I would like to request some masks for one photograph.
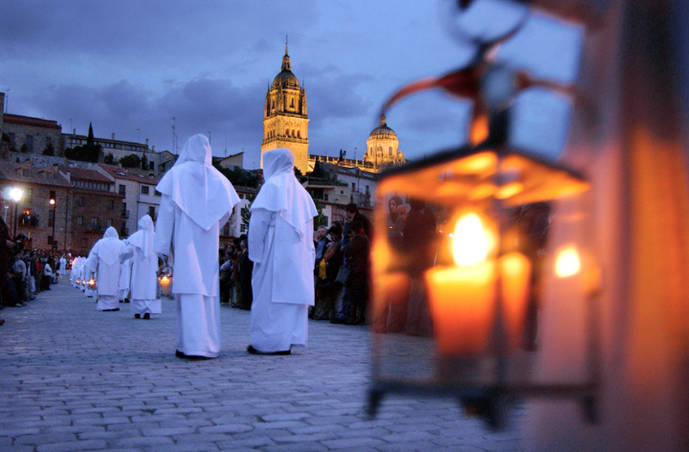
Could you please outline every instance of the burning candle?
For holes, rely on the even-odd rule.
[[[169,296],[170,292],[170,282],[171,284],[170,278],[166,275],[164,275],[159,278],[160,285],[161,287],[161,293],[165,296]]]
[[[495,261],[486,259],[493,243],[478,215],[471,213],[461,217],[456,224],[453,236],[453,255],[456,265],[448,267],[436,267],[427,271],[425,276],[431,314],[433,319],[436,344],[438,352],[443,355],[474,355],[482,352],[486,345],[493,314],[493,302],[495,295]]]
[[[520,253],[516,252],[512,252],[500,257],[501,284],[501,293],[509,344],[513,348],[518,347],[524,326],[527,302],[530,291],[531,264],[527,257]]]

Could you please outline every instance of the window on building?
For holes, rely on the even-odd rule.
[[[113,221],[115,221],[111,218],[109,218],[105,221],[107,222],[107,226],[109,227],[113,225]]]
[[[82,225],[83,223],[83,217],[81,216],[77,216],[76,218],[76,222],[78,225]]]
[[[16,144],[16,138],[15,133],[9,133],[10,144],[13,148]]]
[[[90,223],[92,226],[96,226],[98,223],[98,218],[96,217],[92,217],[90,221]]]
[[[150,219],[155,220],[155,207],[153,206],[148,206],[148,215],[152,218]]]
[[[144,194],[149,194],[149,186],[147,185],[141,185],[141,193]]]
[[[155,168],[155,163],[152,161],[150,161],[149,164],[149,170],[154,170]]]
[[[353,192],[356,191],[355,183],[353,182],[352,181],[351,188],[351,189]]]
[[[30,151],[33,151],[34,147],[34,136],[27,133],[25,143]]]
[[[84,201],[83,197],[77,197],[76,202],[77,206],[82,206],[84,205]]]
[[[125,196],[126,194],[126,186],[123,184],[119,184],[118,190],[120,195]]]
[[[114,209],[115,205],[114,207],[114,201],[115,200],[111,199],[108,201],[109,209]]]
[[[369,185],[365,185],[365,191],[366,195],[369,195],[370,193],[369,189]]]

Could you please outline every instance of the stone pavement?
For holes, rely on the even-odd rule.
[[[0,329],[0,451],[146,450],[179,451],[231,450],[294,451],[329,450],[384,451],[420,450],[483,451],[519,451],[519,436],[513,431],[495,433],[486,429],[480,420],[465,417],[453,400],[386,397],[375,419],[370,421],[365,413],[366,391],[370,363],[367,327],[336,325],[321,321],[310,321],[309,347],[289,356],[254,356],[246,353],[249,312],[222,307],[222,351],[219,360],[187,361],[174,357],[176,317],[173,300],[163,299],[163,316],[152,320],[133,320],[127,303],[120,312],[104,313],[95,311],[95,302],[63,281],[22,308],[4,308],[0,314],[7,321]]]

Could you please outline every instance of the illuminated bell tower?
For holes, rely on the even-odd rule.
[[[285,52],[282,61],[281,72],[277,74],[267,92],[264,107],[264,135],[261,147],[261,169],[263,152],[278,148],[289,148],[295,156],[295,167],[305,174],[309,171],[308,146],[308,123],[307,106],[305,90],[291,70],[291,65],[286,41]]]

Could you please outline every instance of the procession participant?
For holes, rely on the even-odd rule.
[[[86,264],[86,270],[83,274],[83,278],[90,279],[91,273],[96,273],[97,291],[97,309],[101,311],[119,311],[118,303],[120,268],[120,257],[124,250],[124,246],[123,242],[119,240],[117,230],[111,226],[106,229],[104,236],[96,242],[89,254]]]
[[[67,261],[64,255],[60,257],[58,266],[57,271],[58,278],[66,274],[67,262]]]
[[[119,303],[129,303],[130,288],[130,284],[132,273],[132,260],[128,258],[121,261],[120,271],[119,288]],[[127,247],[127,240],[123,241],[126,250]]]
[[[252,278],[253,302],[251,310],[250,341],[247,351],[253,354],[291,354],[291,345],[306,345],[308,333],[308,306],[314,305],[314,273],[315,252],[313,240],[313,217],[318,214],[311,197],[294,176],[294,156],[289,149],[280,148],[264,152],[263,157],[265,181],[251,207],[251,217],[249,229],[249,257],[254,263]]]
[[[131,301],[130,312],[137,318],[150,319],[151,314],[161,314],[160,300],[157,296],[157,278],[158,258],[154,249],[154,225],[150,215],[144,215],[138,222],[139,229],[127,239],[127,249],[122,258],[131,263]]]
[[[218,261],[219,231],[231,214],[233,207],[239,199],[231,183],[211,165],[212,153],[208,138],[200,133],[188,139],[174,166],[163,177],[155,189],[162,194],[155,236],[155,251],[165,258],[172,254],[174,258],[173,267],[173,279],[171,293],[175,296],[177,308],[177,356],[183,358],[216,358],[220,351],[219,265]]]

